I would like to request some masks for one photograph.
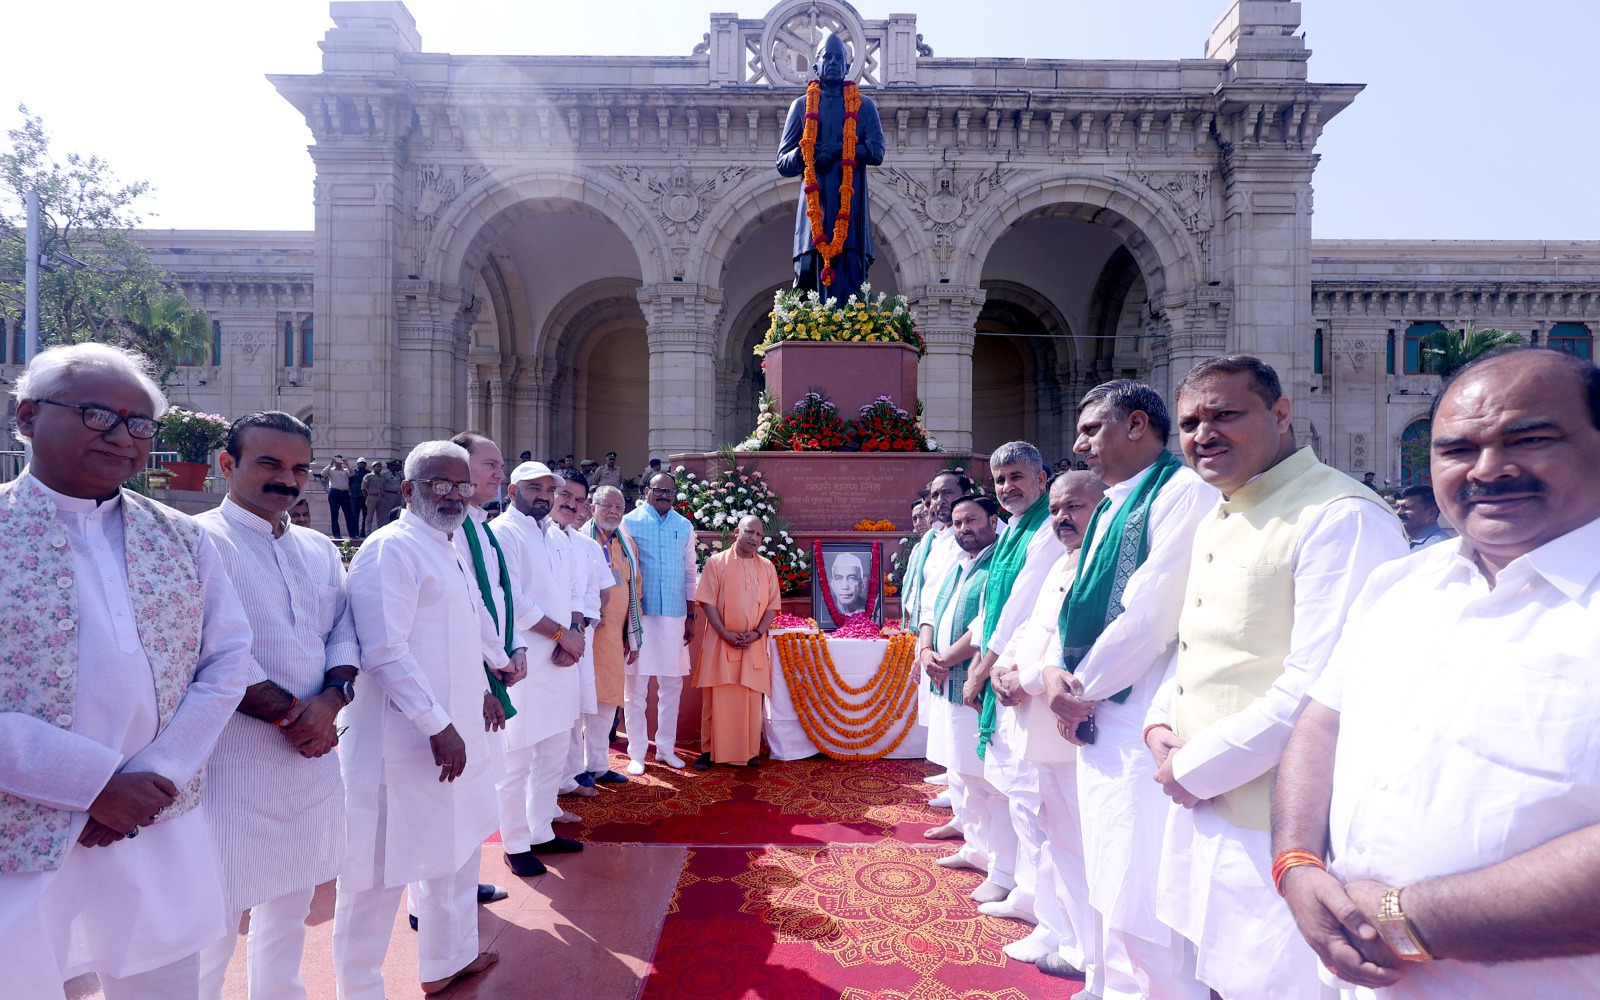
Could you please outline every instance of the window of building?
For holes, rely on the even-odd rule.
[[[1324,336],[1322,328],[1317,328],[1314,333],[1313,356],[1313,373],[1319,375],[1324,373],[1325,366],[1324,353]]]
[[[7,336],[7,324],[3,317],[0,317],[0,364],[8,363],[8,353],[9,339]]]
[[[1400,484],[1402,488],[1414,485],[1431,485],[1431,422],[1427,419],[1419,419],[1414,421],[1403,430],[1400,441],[1400,455],[1401,459]]]
[[[295,351],[295,333],[293,320],[285,320],[283,331],[283,367],[294,367]]]
[[[1404,342],[1404,374],[1417,374],[1423,372],[1422,342],[1428,335],[1446,328],[1438,322],[1419,322],[1410,324],[1405,333]]]
[[[222,332],[220,320],[212,320],[212,330],[211,365],[220,367],[222,354]]]
[[[300,366],[312,366],[314,362],[313,319],[308,315],[303,318],[300,327],[301,343]]]
[[[1395,330],[1391,328],[1387,331],[1386,348],[1385,373],[1388,375],[1394,375],[1396,371],[1395,365],[1396,361],[1396,335]]]
[[[1550,329],[1547,338],[1547,347],[1574,355],[1587,360],[1593,360],[1593,337],[1589,329],[1585,324],[1568,322],[1554,324]]]

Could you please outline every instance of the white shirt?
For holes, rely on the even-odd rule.
[[[1164,670],[1176,638],[1176,625],[1183,601],[1194,532],[1201,519],[1214,507],[1221,493],[1198,477],[1191,469],[1179,468],[1152,501],[1148,526],[1149,553],[1145,561],[1131,575],[1121,598],[1125,611],[1104,629],[1075,672],[1084,685],[1082,696],[1087,701],[1102,701],[1144,680],[1153,670]],[[1092,559],[1094,550],[1102,543],[1119,509],[1155,466],[1107,489],[1110,506],[1100,517],[1093,542],[1086,542],[1079,559]],[[1044,693],[1044,663],[1020,665],[1023,690],[1034,696]]]
[[[1330,819],[1331,871],[1343,881],[1370,878],[1393,886],[1483,868],[1511,858],[1562,835],[1600,822],[1600,687],[1594,676],[1600,657],[1600,519],[1514,560],[1499,573],[1493,589],[1456,538],[1378,568],[1355,602],[1325,674],[1311,687],[1311,697],[1340,713]],[[1380,994],[1398,998],[1488,997],[1537,998],[1592,996],[1600,991],[1600,955],[1489,964],[1445,960],[1408,966],[1400,983]]]
[[[1175,778],[1192,794],[1203,800],[1236,789],[1276,766],[1289,736],[1306,703],[1308,689],[1322,670],[1342,630],[1348,607],[1376,567],[1407,554],[1406,538],[1392,515],[1375,503],[1351,497],[1333,501],[1311,518],[1300,538],[1292,560],[1294,604],[1290,646],[1282,672],[1269,691],[1239,711],[1193,735],[1173,758]],[[1168,723],[1171,692],[1175,683],[1175,653],[1146,723]]]
[[[934,609],[946,575],[963,555],[951,529],[936,522],[930,537],[926,542],[929,546],[929,551],[923,567],[923,579],[918,591],[918,607],[915,619],[919,625],[934,625]]]
[[[1061,647],[1058,632],[1060,611],[1076,575],[1078,550],[1069,551],[1063,546],[1040,582],[1029,615],[1012,634],[996,666],[1016,662],[1020,673],[1025,668],[1041,673],[1045,669],[1060,669]],[[1026,695],[1015,709],[1022,745],[1019,749],[1023,758],[1034,763],[1065,763],[1075,759],[1075,747],[1059,734],[1054,714],[1043,696]]]
[[[583,580],[583,590],[579,609],[591,625],[599,621],[601,610],[601,591],[613,585],[613,573],[599,544],[575,524],[563,530],[573,557],[574,574]],[[580,670],[580,712],[593,714],[599,711],[594,677],[594,631],[590,629],[585,632],[585,650],[576,668]]]
[[[235,711],[218,740],[208,766],[207,812],[223,863],[231,913],[292,891],[313,887],[337,875],[345,854],[344,790],[335,753],[309,760],[292,747],[275,725]],[[229,499],[195,518],[213,541],[242,602],[253,635],[250,685],[269,680],[303,700],[319,695],[329,668],[360,663],[355,627],[347,602],[344,568],[335,545],[319,532],[290,525],[277,537],[270,523]]]
[[[487,514],[477,505],[467,505],[467,517],[460,529],[452,534],[452,542],[460,559],[476,583],[477,579],[468,532],[475,532],[484,559],[485,571],[495,609],[487,624],[488,630],[494,633],[493,642],[486,641],[484,653],[486,663],[497,671],[509,665],[509,657],[505,650],[504,629],[516,629],[516,623],[507,624],[496,621],[504,607],[504,594],[501,586],[499,557],[488,537],[480,528],[488,522]],[[526,598],[519,590],[513,577],[513,612],[520,617]],[[512,650],[526,647],[526,637],[518,633],[512,636]],[[480,603],[487,617],[488,608]],[[480,601],[483,590],[479,587]]]
[[[576,665],[556,666],[551,658],[556,648],[554,641],[531,630],[546,616],[564,629],[570,626],[574,612],[582,613],[586,577],[566,534],[547,517],[541,522],[511,507],[489,523],[503,549],[514,588],[527,599],[516,606],[517,627],[523,631],[527,647],[528,678],[508,689],[517,714],[508,721],[505,734],[507,748],[518,749],[572,728],[578,717],[581,691],[581,672]]]
[[[448,536],[406,509],[397,520],[380,528],[363,543],[349,569],[348,593],[362,652],[362,678],[355,701],[340,715],[349,728],[339,750],[346,788],[350,850],[341,888],[360,890],[376,885],[394,886],[455,872],[498,824],[494,780],[482,712],[487,685],[483,665],[485,645],[494,641],[471,564],[461,559]],[[466,746],[467,768],[454,782],[441,782],[428,738],[452,725]],[[379,824],[381,801],[388,819]]]
[[[1066,550],[1055,534],[1051,519],[1046,517],[1036,528],[1026,544],[1025,560],[1014,582],[987,644],[983,645],[983,651],[998,653],[1004,650],[1008,641],[1017,629],[1030,615],[1041,586],[1052,567]]]

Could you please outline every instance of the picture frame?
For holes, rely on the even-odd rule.
[[[839,619],[871,608],[873,619],[880,624],[884,621],[884,585],[881,541],[817,541],[813,545],[811,590],[812,616],[824,632],[837,628],[833,609],[837,609]]]

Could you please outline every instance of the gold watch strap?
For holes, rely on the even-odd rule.
[[[1386,890],[1381,898],[1377,921],[1381,932],[1392,949],[1401,960],[1417,962],[1431,961],[1433,957],[1422,943],[1414,927],[1404,912],[1401,903],[1402,887],[1393,887]]]

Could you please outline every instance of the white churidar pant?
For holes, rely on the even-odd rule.
[[[569,740],[567,763],[562,781],[562,791],[570,791],[577,783],[571,780],[581,773],[601,774],[610,769],[608,752],[610,727],[615,715],[616,706],[597,702],[598,711],[581,713],[578,725],[574,729]]]
[[[628,755],[634,762],[643,762],[649,743],[647,716],[649,689],[652,676],[631,674],[626,677],[624,721],[628,739]],[[683,677],[655,676],[657,691],[657,722],[655,737],[657,759],[675,753],[679,706],[683,683]]]
[[[500,827],[503,846],[507,854],[521,853],[554,838],[553,820],[562,810],[558,802],[558,793],[567,764],[568,734],[559,732],[528,747],[507,749],[505,753],[505,774],[496,786],[499,802]]]
[[[415,883],[418,915],[418,973],[421,983],[448,978],[475,960],[478,954],[477,886],[482,849],[475,850],[458,871]],[[333,950],[338,1000],[385,1000],[382,967],[405,886],[381,886],[354,892],[339,891],[336,899]]]
[[[305,1000],[307,993],[300,971],[306,933],[306,924],[315,891],[314,887],[287,893],[248,909],[250,920],[246,943],[248,988],[250,1000]],[[227,969],[238,942],[237,928],[243,915],[243,911],[232,915],[228,935],[200,952],[200,997],[204,1000],[221,1000]]]
[[[1098,964],[1100,926],[1089,900],[1077,796],[1077,766],[1075,758],[1063,763],[1037,763],[1041,809],[1038,817],[1043,834],[1036,909],[1041,925],[1052,926],[1060,932],[1059,956],[1084,972],[1088,989],[1098,993],[1100,975]]]

